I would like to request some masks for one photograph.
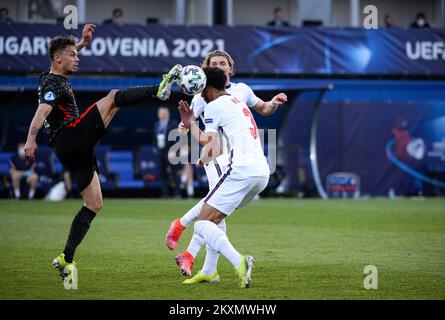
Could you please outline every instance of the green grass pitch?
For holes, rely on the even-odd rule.
[[[40,201],[0,201],[0,299],[188,299],[284,299],[445,299],[445,199],[410,200],[310,200],[284,199],[256,201],[244,209],[237,211],[227,219],[228,236],[233,245],[243,254],[252,254],[257,260],[253,273],[252,289],[237,289],[238,280],[230,263],[221,256],[218,270],[223,282],[216,284],[182,285],[183,278],[174,262],[175,255],[185,249],[192,234],[192,227],[185,232],[176,251],[169,251],[163,241],[172,219],[185,213],[196,201],[105,199],[103,212],[93,222],[89,232],[77,251],[75,259],[78,263],[78,290],[66,290],[60,278],[50,266],[50,261],[63,250],[72,219],[82,204],[80,199],[54,203]],[[364,268],[368,265],[376,265],[378,272],[378,289],[364,289]],[[203,247],[195,261],[194,274],[202,267],[205,251]]]

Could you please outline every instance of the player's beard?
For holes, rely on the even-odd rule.
[[[73,74],[77,72],[79,68],[78,63],[74,64],[76,65],[72,65],[74,66],[68,70],[66,71],[68,71],[67,74]]]

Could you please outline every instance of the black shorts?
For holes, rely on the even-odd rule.
[[[98,171],[96,156],[94,147],[105,134],[106,130],[99,111],[95,103],[93,104],[77,119],[63,127],[53,139],[52,143],[54,147],[55,153],[62,165],[66,167],[73,175],[74,182],[75,180],[79,191],[83,191],[91,182],[95,171]]]

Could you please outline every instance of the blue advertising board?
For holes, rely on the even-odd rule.
[[[361,75],[366,74],[389,75],[445,75],[445,30],[441,29],[422,30],[393,28],[387,29],[370,30],[351,28],[299,28],[237,27],[221,26],[207,27],[165,26],[155,25],[147,26],[131,25],[122,27],[111,25],[98,25],[92,42],[79,53],[81,59],[79,72],[138,73],[158,73],[166,71],[174,64],[200,64],[205,55],[214,50],[227,50],[235,60],[235,71],[244,74],[265,74],[269,75],[286,74],[312,74],[321,75],[342,74]],[[53,36],[71,34],[79,38],[81,34],[81,26],[76,30],[67,30],[60,24],[11,24],[0,27],[0,71],[38,72],[49,67],[47,44]]]

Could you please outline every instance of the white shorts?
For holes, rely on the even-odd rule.
[[[215,159],[207,165],[205,166],[204,167],[206,174],[209,186],[209,190],[212,190],[216,185],[220,179],[223,174],[223,173],[227,171],[227,166],[219,162]]]
[[[204,200],[210,206],[217,209],[228,216],[237,208],[242,208],[248,205],[254,197],[265,189],[269,181],[269,177],[250,177],[242,180],[234,179],[229,175],[224,174],[214,188],[211,189]]]

